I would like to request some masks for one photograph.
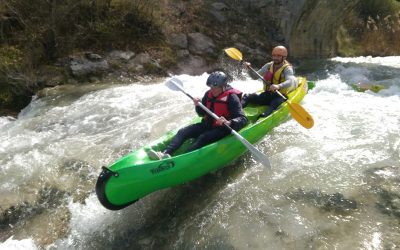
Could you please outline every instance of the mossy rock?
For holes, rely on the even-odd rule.
[[[2,45],[1,47],[0,45],[0,72],[4,72],[17,70],[21,67],[23,60],[23,52],[19,49],[17,47],[13,46]]]
[[[13,86],[6,84],[1,83],[0,88],[0,116],[4,115],[8,115],[15,116],[18,112],[29,104],[31,100],[31,94],[27,93],[22,95],[17,95],[13,90]]]
[[[11,89],[8,85],[0,85],[0,106],[6,105],[12,102],[14,98],[14,95]]]

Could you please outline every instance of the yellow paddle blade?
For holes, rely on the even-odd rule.
[[[235,60],[242,61],[243,57],[241,52],[237,49],[232,47],[233,48],[228,48],[224,50],[228,56],[229,56],[233,59]]]
[[[304,127],[308,129],[312,128],[314,124],[314,121],[312,117],[300,104],[287,102],[289,109],[290,113],[294,119]]]

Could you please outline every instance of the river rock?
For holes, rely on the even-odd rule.
[[[139,79],[141,74],[144,78],[145,76],[142,75],[149,74],[158,74],[162,73],[164,69],[161,67],[159,59],[155,59],[151,57],[148,53],[144,52],[137,55],[132,59],[129,62],[127,68],[129,73],[140,74],[135,76],[136,79]]]
[[[22,238],[30,237],[30,234],[26,232],[26,221],[35,220],[38,216],[40,217],[50,209],[56,210],[60,207],[65,206],[66,199],[66,193],[53,187],[44,187],[30,196],[25,201],[21,201],[16,196],[13,204],[9,203],[5,204],[2,202],[0,209],[0,241],[8,238],[13,235],[18,235]],[[46,223],[44,229],[47,230],[49,225]],[[38,220],[42,222],[42,219]],[[37,225],[36,223],[31,225]]]
[[[35,243],[40,246],[47,246],[53,243],[58,239],[66,237],[69,232],[69,225],[71,217],[70,210],[65,206],[63,205],[57,208],[46,209],[41,213],[34,217],[30,218],[26,221],[26,225],[23,230],[18,230],[15,235],[16,237],[21,238],[25,238],[32,237],[35,239]]]
[[[210,54],[214,53],[216,47],[212,39],[209,37],[201,33],[197,32],[198,33],[192,33],[188,34],[189,50],[191,53],[199,55]]]
[[[226,22],[227,18],[219,11],[211,10],[210,13],[218,22],[222,23]]]
[[[376,206],[381,213],[400,219],[400,166],[386,166],[382,167],[372,168],[365,171],[366,176],[366,180],[369,185],[373,195],[377,196]]]
[[[173,33],[175,34],[171,34],[167,39],[167,42],[172,45],[178,48],[182,49],[186,49],[188,45],[188,39],[186,34],[182,33]]]
[[[73,76],[79,78],[84,78],[89,77],[95,75],[102,75],[109,71],[110,69],[108,62],[99,55],[95,54],[90,54],[86,53],[84,57],[74,57],[70,59],[70,62],[69,67]]]
[[[331,211],[340,213],[341,212],[349,212],[357,208],[357,202],[354,200],[348,199],[343,196],[343,194],[337,193],[330,194],[326,194],[318,190],[314,190],[308,191],[301,189],[295,190],[297,191],[290,192],[286,194],[290,199],[297,201],[303,201],[308,203],[325,211]]]
[[[225,16],[223,12],[229,10],[229,7],[225,4],[220,2],[216,2],[211,4],[212,8],[209,12],[218,22],[223,23],[227,21],[227,17]]]
[[[190,56],[190,52],[187,50],[179,50],[178,49],[177,54],[178,59],[188,58]]]
[[[137,55],[130,61],[130,63],[135,64],[143,64],[141,65],[148,63],[152,62],[151,61],[151,58],[149,54],[147,53],[141,53]]]
[[[216,10],[221,11],[229,10],[229,8],[225,3],[219,2],[215,2],[211,4],[212,8]]]
[[[114,50],[110,52],[108,56],[111,59],[115,59],[123,61],[127,61],[126,62],[133,58],[135,55],[135,53],[131,51],[126,51]]]
[[[198,75],[203,73],[207,71],[209,68],[206,62],[203,58],[199,56],[189,55],[188,57],[184,59],[179,61],[177,65],[178,67],[178,73],[182,73],[194,75]]]

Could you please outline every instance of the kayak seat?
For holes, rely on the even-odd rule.
[[[261,114],[266,111],[267,107],[268,106],[254,106],[250,105],[246,107],[245,106],[244,111],[246,116],[250,124],[251,123],[255,123],[258,119]]]

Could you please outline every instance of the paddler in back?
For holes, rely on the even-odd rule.
[[[285,96],[298,87],[298,81],[294,74],[293,66],[287,61],[288,51],[284,46],[276,46],[272,51],[272,61],[265,64],[262,68],[257,71],[264,79],[264,91],[259,94],[256,93],[244,96],[242,102],[243,107],[245,107],[250,103],[261,105],[268,105],[267,110],[259,117],[266,117],[272,113],[276,108],[286,100],[276,93],[276,89]],[[250,76],[254,79],[258,79],[257,75],[250,71]],[[252,65],[248,62],[244,62],[244,65],[248,68]]]

